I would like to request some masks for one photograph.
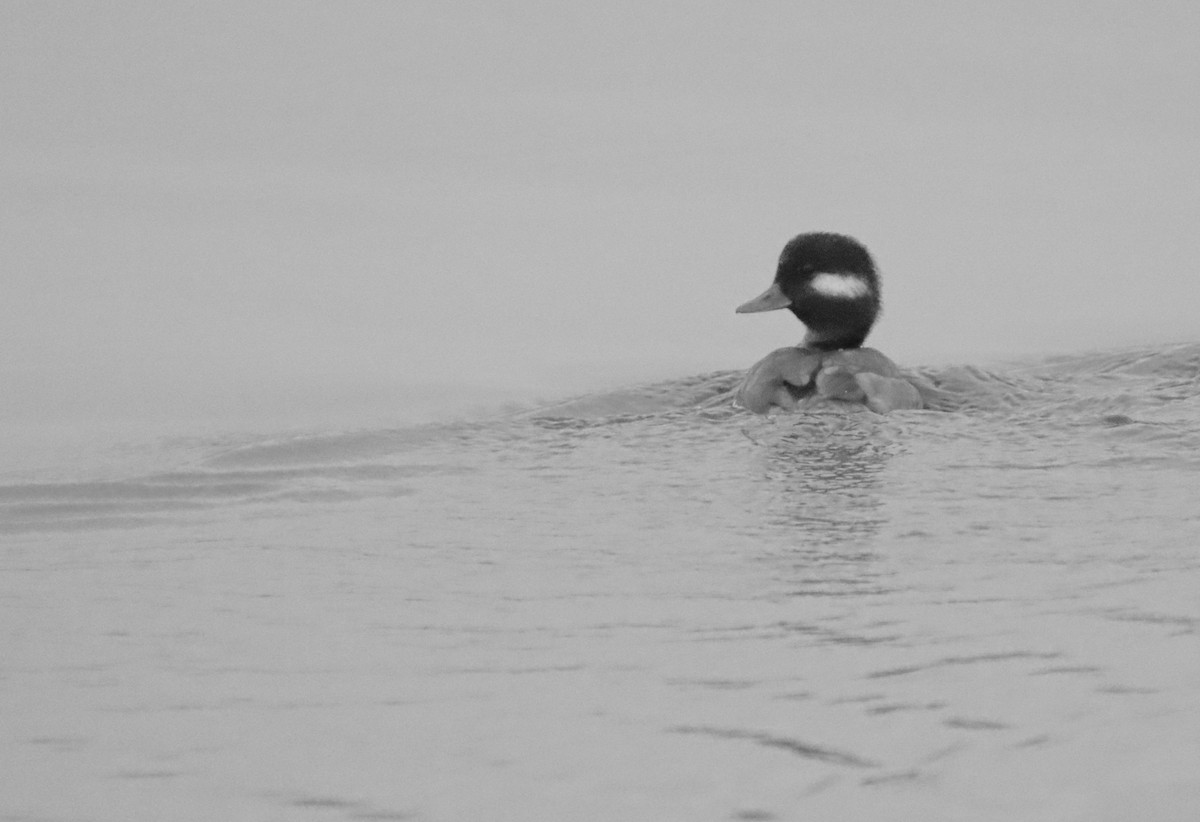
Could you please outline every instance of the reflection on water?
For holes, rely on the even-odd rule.
[[[756,480],[766,492],[761,522],[770,539],[766,540],[764,558],[775,570],[777,579],[790,596],[833,596],[864,595],[881,592],[884,581],[875,560],[874,539],[888,520],[883,499],[883,473],[895,448],[882,431],[873,431],[869,416],[849,417],[835,410],[830,413],[811,413],[800,419],[782,418],[770,424],[752,421],[747,427],[756,429],[751,436],[761,448],[762,476]]]
[[[774,498],[768,521],[782,529],[793,527],[803,544],[813,546],[850,541],[857,537],[867,538],[876,533],[881,522],[881,474],[890,455],[888,444],[864,438],[870,434],[859,430],[850,431],[810,430],[803,426],[762,441],[765,470],[762,478]]]
[[[272,438],[163,451],[160,471],[0,486],[3,767],[12,780],[0,802],[6,818],[169,819],[1192,819],[1200,806],[1197,635],[1200,523],[1193,500],[1200,442],[1200,348],[1035,363],[1000,375],[969,368],[924,373],[954,400],[946,411],[878,415],[837,405],[765,420],[734,410],[725,399],[736,375],[720,374],[581,400],[488,422]]]

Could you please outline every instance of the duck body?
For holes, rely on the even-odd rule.
[[[773,351],[749,369],[736,391],[737,404],[755,413],[767,414],[773,409],[794,410],[813,398],[864,404],[878,414],[895,410],[924,408],[927,404],[922,389],[926,387],[905,377],[897,365],[876,349],[864,347],[831,351],[802,347],[787,347]]]
[[[787,308],[808,328],[801,345],[776,350],[750,368],[737,391],[738,403],[755,413],[766,414],[773,408],[794,409],[801,400],[813,395],[828,399],[861,403],[878,412],[925,407],[920,392],[890,359],[877,350],[861,347],[881,311],[881,291],[875,264],[865,246],[852,238],[835,233],[817,232],[797,235],[783,248],[772,285],[758,297],[738,307],[737,313],[753,313]]]

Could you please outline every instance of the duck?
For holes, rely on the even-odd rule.
[[[877,413],[926,407],[919,390],[890,359],[875,349],[862,347],[882,309],[880,280],[873,258],[864,245],[850,236],[829,232],[806,232],[793,237],[783,248],[771,286],[759,296],[737,307],[736,313],[753,313],[789,309],[807,329],[801,344],[773,351],[749,369],[735,395],[739,404],[755,413],[766,414],[775,408],[794,410],[802,399],[812,395],[836,401],[861,403]]]

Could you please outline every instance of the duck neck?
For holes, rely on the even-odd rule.
[[[870,330],[869,326],[864,328],[834,332],[821,332],[809,329],[801,343],[802,347],[823,351],[830,351],[857,348],[861,347]]]

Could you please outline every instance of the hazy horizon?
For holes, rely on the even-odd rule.
[[[799,230],[836,230],[859,237],[883,269],[885,314],[869,342],[905,364],[943,363],[1193,339],[1200,202],[1197,23],[1194,4],[773,4],[608,5],[590,10],[553,4],[92,4],[14,2],[0,7],[0,91],[5,343],[0,363],[7,419],[252,415],[282,408],[439,402],[434,390],[506,400],[749,365],[769,349],[797,341],[802,330],[790,315],[734,316],[733,307],[767,286],[781,245]]]

